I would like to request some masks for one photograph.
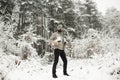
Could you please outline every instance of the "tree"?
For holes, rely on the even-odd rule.
[[[77,20],[76,18],[77,25],[77,27],[78,25],[77,30],[80,30],[76,32],[80,35],[84,35],[90,27],[91,28],[98,30],[101,30],[102,26],[100,25],[102,25],[100,21],[100,16],[101,18],[100,14],[97,10],[95,2],[94,2],[90,0],[87,0],[83,1],[79,1],[76,3],[75,4],[77,7],[76,6],[77,10]]]
[[[111,7],[113,8],[109,8],[106,13],[104,17],[105,19],[106,24],[105,22],[106,25],[105,28],[109,33],[110,35],[115,36],[119,36],[120,34],[120,11],[119,11],[115,8]]]
[[[0,14],[1,20],[5,22],[5,23],[11,20],[12,11],[14,7],[14,0],[0,0]]]

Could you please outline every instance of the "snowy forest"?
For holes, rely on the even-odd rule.
[[[64,35],[66,39],[69,43],[69,47],[66,47],[65,50],[68,61],[68,72],[71,76],[62,76],[62,69],[63,63],[60,58],[57,67],[57,73],[59,77],[55,80],[120,80],[120,11],[113,7],[107,9],[104,15],[98,10],[97,5],[94,1],[90,0],[76,0],[78,1],[72,0],[0,0],[0,80],[53,80],[51,72],[54,58],[53,49],[49,44],[49,39],[52,34],[56,31],[56,26],[55,22],[59,22],[63,23],[64,31]]]

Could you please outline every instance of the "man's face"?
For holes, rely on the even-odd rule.
[[[60,23],[57,28],[58,32],[62,32],[63,28],[62,30],[62,25]]]

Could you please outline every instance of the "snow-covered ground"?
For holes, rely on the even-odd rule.
[[[112,54],[114,53],[109,53],[103,56],[104,55],[97,55],[91,59],[72,59],[68,58],[68,74],[69,72],[70,76],[64,76],[62,72],[62,62],[60,58],[60,60],[57,67],[57,72],[58,78],[56,79],[52,78],[51,70],[52,68],[52,63],[48,64],[43,62],[45,61],[44,60],[37,56],[38,57],[34,57],[27,60],[21,60],[21,61],[20,65],[15,65],[15,60],[20,58],[13,55],[5,55],[1,48],[0,50],[0,76],[1,80],[120,80],[120,54],[118,53]]]

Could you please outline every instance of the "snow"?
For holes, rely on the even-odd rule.
[[[51,53],[47,52],[43,58],[40,58],[40,56],[37,56],[37,54],[34,48],[31,46],[32,42],[36,42],[36,40],[37,40],[35,35],[27,33],[27,34],[20,36],[22,37],[18,40],[12,39],[8,37],[10,36],[7,32],[5,36],[3,36],[4,33],[1,27],[0,29],[1,33],[0,38],[1,36],[0,43],[0,80],[120,80],[120,53],[119,55],[120,49],[120,40],[116,38],[104,38],[99,35],[97,31],[93,30],[92,29],[88,30],[87,38],[79,39],[74,39],[73,41],[70,39],[72,41],[71,45],[72,45],[70,49],[72,49],[71,53],[70,54],[68,49],[68,53],[66,50],[66,54],[68,55],[72,55],[71,58],[67,57],[68,59],[68,74],[69,72],[70,76],[64,76],[62,70],[63,72],[63,64],[61,58],[57,66],[57,73],[58,77],[57,79],[53,79],[52,76],[52,67],[53,61],[53,57],[50,57],[51,60],[49,60],[49,55],[53,55],[53,53]],[[26,46],[30,48],[31,56],[24,60],[21,59],[21,48],[25,48],[23,47]],[[26,35],[27,36],[29,35],[31,39],[32,37],[30,44],[28,40],[28,44],[24,39]],[[90,56],[86,54],[88,50],[91,50],[92,51],[92,55],[89,55],[92,57],[88,57]],[[18,44],[16,47],[15,43],[19,43]],[[40,39],[42,38],[40,35]],[[70,36],[67,38],[71,38]],[[14,54],[18,54],[17,56]],[[51,61],[52,61],[52,62],[48,62]],[[93,37],[94,35],[94,39]]]
[[[109,53],[103,56],[97,55],[92,58],[94,59],[72,59],[68,57],[68,74],[69,72],[70,76],[64,76],[62,72],[63,69],[62,64],[63,66],[61,59],[59,62],[57,66],[57,73],[58,77],[57,79],[53,79],[52,76],[51,72],[52,70],[52,66],[53,62],[52,62],[49,64],[45,63],[44,60],[43,60],[38,56],[33,57],[26,60],[21,60],[21,61],[20,65],[15,65],[15,63],[14,62],[17,57],[18,56],[10,55],[5,55],[5,54],[1,48],[0,51],[3,54],[0,54],[0,73],[1,78],[4,77],[4,80],[116,80],[120,80],[120,74],[117,74],[118,70],[120,70],[120,54],[118,53],[117,52],[114,56],[113,53]],[[110,74],[113,73],[113,75]],[[42,64],[43,63],[45,64]]]
[[[2,36],[4,33],[1,32],[0,38],[1,36],[0,43],[0,80],[120,80],[120,53],[119,55],[120,49],[120,40],[116,38],[105,38],[101,37],[100,39],[100,35],[94,30],[91,29],[87,31],[90,33],[86,35],[88,36],[87,38],[79,39],[75,39],[73,40],[71,45],[72,45],[70,49],[72,49],[71,53],[69,53],[69,49],[66,53],[68,55],[72,55],[70,59],[67,55],[68,61],[68,74],[69,72],[70,76],[64,76],[62,70],[63,72],[63,64],[61,58],[57,66],[57,73],[58,77],[57,79],[53,79],[52,76],[52,71],[53,57],[50,57],[50,58],[52,62],[49,62],[49,55],[53,55],[53,53],[49,53],[47,52],[43,58],[40,58],[40,56],[37,56],[37,54],[34,48],[31,46],[32,42],[35,42],[36,40],[35,35],[30,34],[28,33],[24,35],[23,34],[19,40],[11,39],[7,38],[8,34],[7,34],[4,36]],[[32,54],[28,59],[22,60],[20,55],[21,53],[21,48],[24,48],[22,47],[26,45],[30,48]],[[24,39],[25,35],[29,35],[32,39],[33,40],[29,43],[27,43]],[[90,56],[86,54],[89,49],[90,51],[91,49],[92,53],[91,57],[84,57],[86,56]],[[18,43],[18,46],[15,45],[15,43]],[[17,56],[14,54],[18,54]],[[0,29],[1,31],[3,30],[1,29]],[[68,39],[70,37],[69,35]],[[93,37],[94,34],[94,39]]]
[[[63,64],[61,59],[61,57],[57,66],[57,72],[58,78],[56,79],[52,78],[52,71],[53,57],[53,53],[47,52],[45,52],[45,54],[42,59],[39,55],[38,56],[36,50],[33,46],[33,42],[37,43],[37,40],[43,40],[48,43],[48,39],[43,37],[44,36],[48,36],[49,38],[49,35],[43,34],[43,36],[34,34],[35,31],[33,26],[31,26],[35,24],[32,24],[24,29],[29,32],[27,32],[22,35],[21,36],[17,35],[17,39],[13,38],[15,37],[14,33],[16,32],[16,28],[18,20],[19,13],[20,6],[15,1],[15,7],[13,11],[12,17],[11,17],[13,21],[5,23],[1,21],[0,24],[0,80],[120,80],[120,40],[116,37],[109,37],[110,35],[106,36],[108,35],[101,34],[105,32],[99,32],[93,29],[89,29],[85,34],[81,36],[82,35],[78,36],[82,39],[77,38],[73,39],[73,36],[67,33],[71,31],[75,32],[75,28],[68,28],[65,30],[68,35],[67,38],[71,43],[69,44],[70,48],[66,49],[66,53],[68,61],[68,74],[70,74],[70,76],[64,76],[63,73]],[[79,9],[79,8],[82,10],[87,8],[82,4],[89,4],[84,2],[86,1],[84,0],[71,0],[74,1],[75,6],[74,11],[80,16],[91,16],[87,14],[82,15],[82,14]],[[59,4],[59,1],[53,1],[49,4],[53,5],[56,4],[57,8],[61,8],[61,4]],[[27,51],[30,55],[25,59],[21,58],[26,54],[23,54],[24,51],[27,46]],[[44,23],[47,25],[48,21],[54,20],[55,24],[61,22],[53,18],[47,17],[50,19]],[[71,9],[70,7],[63,12],[65,13],[69,12]],[[45,29],[48,33],[50,32],[46,26]],[[88,26],[84,25],[81,25],[87,29]],[[23,5],[27,3],[24,1],[21,3]],[[46,43],[45,42],[45,47],[49,48]],[[33,1],[27,1],[31,4],[32,4]],[[26,39],[29,39],[27,40],[25,39],[26,36],[30,37]],[[111,26],[109,23],[110,22],[108,19],[108,24]],[[44,0],[43,0],[41,4],[43,3],[44,5]],[[49,3],[49,0],[45,1]],[[58,40],[62,40],[59,37]],[[17,22],[14,22],[14,18],[15,20]],[[41,19],[40,17],[39,22]],[[39,25],[42,24],[41,22]],[[111,18],[115,16],[110,17]],[[47,18],[44,19],[47,20]],[[41,46],[44,47],[44,45]]]

